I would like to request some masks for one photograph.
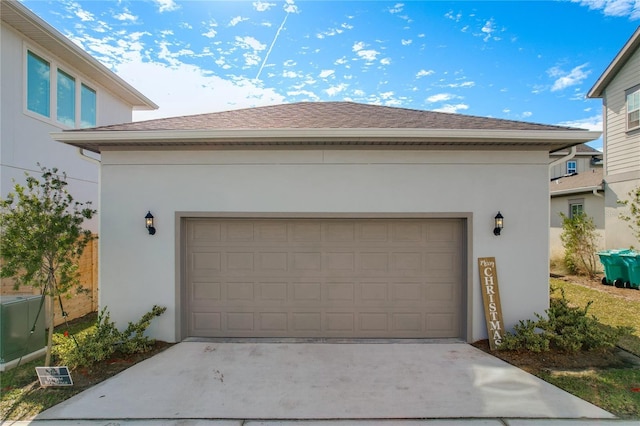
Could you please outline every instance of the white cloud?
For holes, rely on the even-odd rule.
[[[284,103],[287,99],[272,89],[263,87],[252,80],[241,78],[233,80],[224,79],[197,67],[183,63],[172,66],[151,62],[126,62],[118,65],[115,72],[160,106],[160,110],[152,111],[134,111],[134,120],[139,120],[213,112],[226,110]],[[171,81],[170,86],[165,83]]]
[[[205,37],[210,38],[214,38],[217,34],[217,33],[216,29],[218,25],[216,21],[212,20],[207,25],[209,26],[209,30],[201,35]]]
[[[459,104],[453,105],[449,104],[447,105],[443,105],[445,106],[432,110],[437,112],[454,113],[458,113],[459,111],[466,110],[470,107],[469,106],[465,104]]]
[[[565,88],[580,84],[587,78],[591,71],[584,71],[584,69],[588,64],[586,63],[573,68],[570,72],[566,73],[558,67],[554,67],[548,70],[547,72],[550,77],[554,78],[559,77],[554,82],[551,91],[556,91],[565,89]]]
[[[389,12],[393,14],[399,13],[403,11],[404,5],[403,3],[397,3],[391,8],[389,8]]]
[[[416,78],[426,77],[435,73],[435,71],[431,70],[426,70],[422,69],[416,74]]]
[[[325,91],[328,95],[332,97],[345,90],[346,90],[347,86],[346,84],[342,83],[335,86],[333,86],[325,90]]]
[[[320,78],[326,78],[330,76],[335,74],[335,71],[333,70],[322,70],[318,76]]]
[[[380,63],[383,65],[390,65],[392,61],[391,62],[391,58],[384,58],[380,60]]]
[[[570,0],[575,3],[579,3],[583,6],[587,6],[592,10],[601,10],[604,15],[607,16],[621,17],[628,16],[630,20],[640,19],[640,1],[636,0]]]
[[[316,101],[320,100],[320,99],[315,93],[308,91],[302,90],[299,90],[295,91],[291,91],[287,92],[287,96],[292,96],[305,97],[306,99],[310,99]]]
[[[299,13],[299,10],[294,0],[285,0],[284,11],[287,13]]]
[[[491,39],[493,31],[494,32],[495,31],[494,26],[493,20],[488,20],[485,24],[481,30],[482,32],[486,34],[486,35],[483,39],[485,42]]]
[[[454,22],[458,22],[461,20],[462,16],[460,13],[454,14],[453,11],[448,11],[444,16],[449,19],[456,21]]]
[[[298,78],[299,76],[299,74],[297,72],[293,71],[284,71],[282,75],[286,78]]]
[[[455,88],[468,88],[473,87],[475,86],[475,82],[469,81],[464,81],[466,82],[458,83],[451,83],[446,85],[446,87]]]
[[[155,1],[159,6],[159,12],[172,11],[177,10],[179,7],[175,2],[174,0],[155,0]]]
[[[235,39],[239,46],[244,49],[251,49],[255,51],[261,51],[266,49],[266,44],[260,43],[258,40],[251,36],[247,36],[243,37],[236,36]]]
[[[407,40],[403,39],[402,38],[401,43],[404,46],[411,45],[413,41],[410,39]]]
[[[259,1],[257,1],[252,3],[255,10],[259,12],[263,12],[268,10],[272,7],[277,5],[275,3],[271,3]]]
[[[431,103],[447,101],[448,101],[457,97],[456,96],[452,94],[446,93],[442,93],[440,94],[429,96],[426,100]]]
[[[296,61],[289,59],[290,60],[286,60],[283,64],[283,66],[288,67],[294,66],[296,65]]]
[[[533,113],[529,111],[526,111],[522,113],[522,117],[524,118],[528,118],[532,116],[533,114]]]
[[[364,49],[366,45],[364,42],[357,42],[352,46],[352,50],[361,58],[369,62],[375,61],[380,52],[370,49]]]
[[[136,22],[138,18],[138,17],[133,15],[128,11],[126,11],[119,14],[114,15],[114,19],[121,21],[127,21]]]
[[[564,126],[586,129],[592,131],[603,131],[603,121],[601,115],[596,115],[591,117],[576,120],[557,123],[557,125]]]
[[[232,18],[230,22],[229,23],[229,27],[233,27],[242,22],[247,21],[250,19],[248,18],[244,18],[240,16],[239,16]]]

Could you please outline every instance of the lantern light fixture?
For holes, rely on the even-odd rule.
[[[503,221],[504,217],[503,216],[499,211],[495,217],[494,220],[494,228],[493,232],[495,236],[499,236],[504,226]]]
[[[156,229],[154,226],[154,217],[151,213],[150,211],[146,214],[145,219],[145,226],[147,229],[149,233],[149,235],[153,235],[156,233]]]

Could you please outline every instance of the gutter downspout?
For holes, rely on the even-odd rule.
[[[571,149],[570,153],[566,156],[554,161],[549,164],[549,168],[551,168],[559,164],[569,160],[573,158],[576,154],[577,150],[577,148],[575,145],[571,147]]]
[[[77,148],[77,154],[83,159],[91,162],[99,166],[100,166],[101,163],[100,160],[95,159],[85,154],[83,148]]]

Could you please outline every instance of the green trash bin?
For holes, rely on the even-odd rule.
[[[640,253],[631,251],[628,253],[621,253],[620,256],[623,261],[627,267],[629,279],[625,283],[626,288],[640,289]]]
[[[602,282],[607,285],[614,285],[617,287],[624,287],[625,283],[630,281],[629,272],[628,268],[621,255],[631,253],[633,250],[625,249],[620,250],[607,250],[599,252],[598,253],[600,260],[604,267],[605,275]]]

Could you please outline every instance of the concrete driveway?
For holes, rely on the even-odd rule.
[[[610,419],[615,416],[465,343],[228,343],[191,341],[181,343],[42,413],[37,419],[240,419],[248,420],[409,419],[513,418]]]

